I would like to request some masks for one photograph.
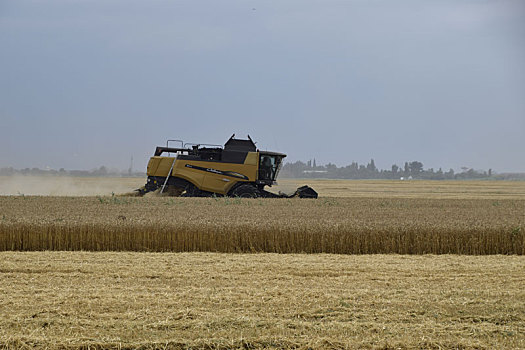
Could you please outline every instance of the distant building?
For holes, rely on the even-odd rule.
[[[325,170],[303,170],[303,173],[326,173],[329,171]]]

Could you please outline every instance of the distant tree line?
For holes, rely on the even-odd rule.
[[[316,165],[316,160],[305,162],[299,161],[292,163],[288,163],[284,164],[281,170],[281,176],[295,178],[320,178],[343,179],[418,179],[441,180],[466,179],[481,179],[485,178],[498,179],[525,179],[525,174],[494,174],[490,168],[488,171],[479,171],[468,168],[462,168],[462,172],[457,173],[452,169],[445,171],[440,168],[436,170],[432,168],[424,169],[423,163],[418,161],[405,162],[404,166],[392,165],[390,169],[378,169],[373,159],[367,164],[360,164],[353,162],[349,165],[338,168],[335,164],[329,163],[325,165]]]
[[[490,169],[486,171],[479,171],[468,168],[462,168],[462,171],[457,173],[452,169],[444,172],[440,167],[437,171],[432,168],[425,169],[420,161],[405,162],[403,168],[395,164],[389,169],[378,169],[373,159],[367,165],[355,163],[339,168],[335,164],[317,165],[315,160],[306,162],[299,161],[292,163],[287,163],[283,165],[279,176],[291,178],[319,178],[342,179],[425,179],[437,180],[472,179],[517,180],[525,180],[525,173],[508,173],[496,174]],[[33,168],[16,169],[12,167],[0,168],[0,176],[26,175],[31,176],[62,176],[85,177],[145,177],[147,173],[141,172],[123,171],[116,169],[109,169],[104,166],[90,170],[66,170],[62,168],[58,170]]]

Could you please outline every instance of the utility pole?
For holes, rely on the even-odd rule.
[[[132,175],[133,167],[133,156],[131,156],[130,166],[128,170],[128,175],[132,176],[130,175]]]

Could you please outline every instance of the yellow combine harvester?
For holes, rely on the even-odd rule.
[[[219,145],[197,144],[184,143],[180,140],[168,140],[166,147],[157,147],[154,156],[150,158],[147,169],[147,184],[138,191],[141,196],[148,192],[160,190],[160,193],[166,193],[170,195],[192,197],[226,196],[250,198],[265,197],[273,198],[282,197],[318,198],[318,193],[308,186],[301,186],[292,196],[281,193],[277,194],[265,190],[264,187],[276,184],[276,179],[285,154],[258,150],[251,138],[246,139],[235,139],[235,133],[223,147]],[[176,141],[181,143],[181,147],[169,147],[169,141]],[[168,156],[162,155],[168,152]]]

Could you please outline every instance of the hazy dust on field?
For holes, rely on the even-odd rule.
[[[267,189],[276,193],[280,191],[290,194],[303,185],[308,185],[315,189],[321,197],[373,197],[428,198],[525,198],[525,181],[427,181],[413,180],[409,181],[391,180],[336,180],[314,179],[278,179],[278,185]],[[81,196],[106,195],[128,193],[146,184],[146,178],[105,177],[27,176],[0,176],[0,195],[22,195]]]
[[[145,178],[125,177],[79,177],[57,176],[23,176],[0,176],[0,195],[31,195],[54,196],[81,196],[110,195],[113,193],[126,193],[145,185]]]
[[[525,349],[525,258],[516,256],[496,256],[474,257],[463,256],[335,255],[172,253],[2,252],[0,259],[0,346],[56,348],[75,347],[119,348],[123,347],[164,348],[284,348],[479,349]]]

